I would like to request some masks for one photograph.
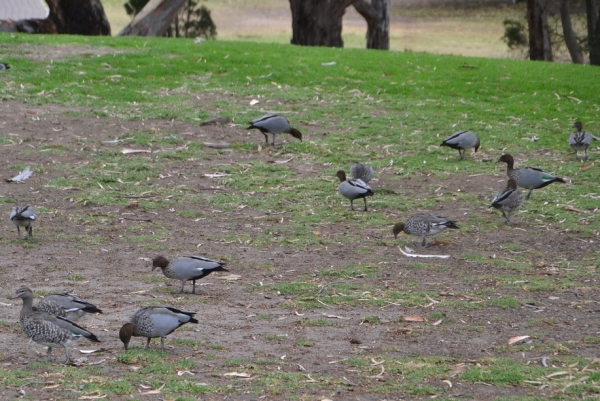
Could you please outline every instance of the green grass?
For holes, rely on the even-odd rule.
[[[98,235],[46,232],[84,253],[97,252],[108,244],[130,247],[147,256],[169,249],[172,254],[192,250],[197,243],[232,244],[231,255],[222,255],[243,278],[243,289],[249,298],[281,297],[281,303],[255,313],[257,322],[270,329],[292,310],[307,314],[293,325],[294,336],[262,333],[255,337],[266,345],[321,352],[321,341],[309,333],[357,326],[397,333],[411,329],[403,340],[451,330],[455,335],[478,336],[487,331],[487,324],[514,324],[505,316],[568,290],[590,299],[600,256],[596,248],[579,253],[546,248],[544,234],[559,231],[566,241],[597,241],[598,172],[596,148],[591,151],[596,165],[583,171],[565,142],[573,119],[582,119],[594,133],[600,131],[598,97],[589,82],[600,82],[600,70],[583,66],[351,49],[300,48],[268,43],[206,42],[198,46],[189,40],[10,35],[0,34],[0,56],[14,68],[0,75],[0,97],[3,101],[63,108],[65,115],[102,120],[108,115],[136,123],[156,118],[196,124],[212,111],[193,102],[202,95],[239,125],[272,109],[281,110],[304,131],[305,141],[291,141],[269,153],[269,160],[293,160],[285,164],[269,163],[256,155],[261,136],[251,143],[232,143],[232,149],[245,161],[226,165],[209,162],[213,154],[181,132],[139,128],[126,134],[116,129],[108,137],[127,140],[127,146],[154,150],[153,156],[122,155],[119,147],[102,146],[93,137],[76,145],[45,144],[38,149],[26,147],[27,155],[66,156],[80,151],[86,163],[29,165],[41,176],[52,173],[52,179],[36,181],[41,191],[50,190],[69,205],[74,221]],[[44,371],[64,375],[64,390],[91,394],[136,396],[141,385],[161,390],[165,398],[253,394],[314,399],[314,392],[347,389],[348,383],[337,376],[314,373],[312,381],[292,363],[258,347],[251,358],[232,355],[236,346],[223,339],[211,339],[200,330],[200,337],[167,340],[192,357],[175,360],[168,352],[142,349],[141,342],[107,362],[117,378],[91,367],[61,367],[43,363],[0,370],[0,383],[13,390]],[[536,341],[527,345],[490,344],[493,357],[468,360],[469,368],[455,380],[534,392],[532,380],[573,398],[597,395],[598,362],[578,356],[579,346],[593,346],[600,342],[595,335],[579,335],[574,342],[558,339],[544,343],[548,329],[563,322],[541,314],[516,322]],[[340,365],[351,369],[363,392],[384,394],[381,398],[448,397],[440,384],[460,361],[457,357],[423,356],[414,350],[404,359],[393,348],[380,355],[368,347],[350,347]],[[517,228],[528,229],[530,242],[485,240],[484,235],[516,229],[504,226],[500,214],[483,212],[505,172],[481,159],[496,159],[503,151],[515,154],[520,163],[539,166],[568,178],[571,183],[538,190],[515,217]],[[398,252],[381,257],[383,247],[412,244],[413,238],[390,239],[392,223],[416,210],[459,210],[461,229],[443,236],[470,240],[453,261],[398,261]],[[335,171],[359,160],[369,161],[381,175],[369,213],[348,212],[348,202],[336,193]],[[125,221],[123,232],[112,233],[118,215],[129,208],[142,215],[165,214],[176,223],[180,219],[219,222],[208,240],[169,223]],[[312,266],[283,266],[277,257],[259,262],[242,257],[240,246],[271,254],[340,251],[350,257]],[[222,300],[174,295],[161,274],[151,275],[147,264],[145,273],[131,277],[152,289],[155,298],[139,301],[140,305],[163,305],[167,299],[190,307]],[[484,145],[478,154],[458,163],[456,152],[439,147],[442,138],[463,127],[477,131]],[[213,182],[222,190],[204,192],[186,183],[181,166],[195,166],[199,159],[209,171],[231,174]],[[81,49],[50,61],[34,55],[46,46],[75,46]],[[37,234],[31,242],[17,241],[12,232],[0,238],[0,243],[15,252],[39,247]],[[87,280],[87,273],[51,264],[43,267],[45,273],[59,272],[70,282]],[[493,177],[490,183],[459,191],[453,177]],[[590,365],[593,372],[575,372],[569,380],[547,376],[573,364]],[[521,358],[521,353],[547,353],[555,367],[547,369]],[[360,318],[349,320],[320,317],[328,308],[360,312]],[[196,364],[203,363],[207,383],[174,372],[200,370]],[[221,375],[232,370],[251,373],[256,379],[245,381]],[[400,317],[413,314],[427,316],[428,322],[411,325]],[[381,369],[373,360],[384,362],[386,381],[372,379]],[[461,290],[450,296],[439,275]],[[392,319],[384,319],[382,310],[391,306],[399,311]],[[0,199],[7,207],[17,201],[10,191]],[[14,146],[14,138],[1,134],[0,146]],[[6,166],[11,173],[28,165],[15,163]],[[277,278],[286,270],[295,270],[293,278]],[[248,107],[250,99],[261,98],[260,107]],[[309,165],[315,170],[301,176],[298,171]],[[458,323],[468,315],[479,316],[469,323]],[[336,61],[336,66],[322,67],[323,61]],[[234,215],[250,209],[253,216]]]

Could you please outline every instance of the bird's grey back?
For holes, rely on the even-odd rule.
[[[366,164],[358,163],[354,163],[350,169],[350,173],[351,179],[359,179],[366,183],[368,183],[374,176],[374,171],[372,166]]]
[[[453,134],[443,141],[449,144],[456,145],[464,149],[468,149],[475,146],[479,142],[478,138],[476,134],[470,131],[460,131]]]
[[[131,321],[135,326],[134,335],[138,336],[157,337],[165,336],[169,334],[181,325],[190,321],[191,317],[190,315],[182,313],[177,313],[170,309],[165,307],[160,307],[148,307],[138,310],[132,317]]]
[[[252,125],[258,128],[261,128],[273,134],[289,133],[291,129],[290,125],[288,121],[285,117],[280,116],[271,114],[256,119],[252,121]]]

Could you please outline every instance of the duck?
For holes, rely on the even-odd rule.
[[[67,364],[70,360],[69,351],[69,347],[76,343],[80,338],[85,338],[93,342],[101,342],[93,333],[71,321],[62,317],[53,315],[39,310],[33,311],[33,293],[31,289],[25,285],[16,290],[15,294],[12,298],[20,298],[24,301],[20,314],[20,320],[21,326],[25,334],[33,341],[47,347],[47,361],[52,362],[52,348],[60,347],[65,348],[66,358],[63,364]]]
[[[20,228],[23,227],[27,230],[27,237],[23,237],[23,239],[30,239],[32,236],[32,227],[37,215],[35,208],[34,208],[29,205],[24,206],[18,206],[14,207],[10,215],[11,220],[17,227],[19,239],[20,237],[21,239]]]
[[[160,254],[153,259],[152,272],[159,266],[166,277],[181,280],[182,284],[180,292],[183,292],[185,284],[188,280],[193,280],[193,288],[192,293],[195,294],[195,281],[200,279],[216,271],[229,271],[223,267],[226,264],[200,256],[182,256],[170,261]]]
[[[62,317],[74,322],[81,318],[86,313],[98,313],[103,314],[102,310],[98,308],[94,305],[74,295],[66,293],[56,294],[47,295],[38,302],[36,309],[53,315]]]
[[[465,160],[464,154],[467,149],[474,148],[476,153],[480,145],[480,141],[476,134],[470,131],[458,131],[451,135],[445,139],[440,146],[447,146],[451,148],[456,149],[459,151],[460,160]]]
[[[586,131],[583,131],[583,125],[580,121],[576,121],[573,126],[576,128],[576,131],[572,132],[569,137],[568,142],[571,147],[576,153],[576,158],[579,158],[579,152],[583,150],[584,152],[584,160],[588,159],[587,151],[593,140],[600,140],[600,138],[594,136],[590,133]]]
[[[371,165],[360,163],[356,163],[351,166],[350,171],[350,175],[352,180],[356,180],[361,179],[364,183],[368,183],[374,176],[374,171]]]
[[[514,168],[514,158],[509,154],[504,154],[499,158],[497,162],[503,162],[507,164],[507,173],[508,177],[514,179],[517,185],[522,188],[529,189],[529,192],[525,198],[532,198],[532,190],[542,188],[555,182],[566,183],[564,179],[553,175],[538,168],[528,167]]]
[[[409,218],[406,223],[400,222],[394,225],[393,232],[395,239],[402,231],[408,234],[422,237],[422,242],[416,245],[420,247],[427,247],[427,237],[436,235],[442,232],[448,228],[455,229],[459,229],[455,221],[452,221],[443,217],[439,217],[430,213],[419,213]]]
[[[197,313],[183,311],[167,306],[148,306],[140,309],[134,313],[129,322],[124,324],[119,331],[119,339],[123,342],[125,350],[127,350],[132,336],[141,337],[146,337],[147,339],[145,350],[149,349],[150,339],[161,337],[161,349],[165,352],[164,343],[165,337],[181,326],[187,323],[192,323],[197,324],[198,320],[193,317]]]
[[[351,210],[353,210],[353,200],[363,198],[364,202],[364,211],[367,211],[367,206],[366,197],[375,195],[370,187],[364,182],[360,179],[353,179],[347,180],[345,172],[343,170],[339,170],[336,174],[340,181],[338,188],[339,193],[346,198],[350,200],[351,206]]]
[[[506,188],[499,191],[492,201],[491,207],[501,210],[506,220],[506,224],[510,226],[514,223],[510,219],[510,214],[520,209],[524,202],[525,196],[521,191],[517,189],[517,183],[513,178],[509,178]]]
[[[273,139],[272,146],[275,146],[275,135],[283,133],[287,133],[302,141],[302,135],[300,131],[294,128],[292,128],[288,120],[284,117],[274,114],[268,114],[249,122],[250,126],[246,129],[257,129],[264,135],[266,144],[268,145],[268,133],[271,133]]]

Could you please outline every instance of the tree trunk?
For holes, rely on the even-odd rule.
[[[165,34],[180,11],[185,4],[187,0],[150,0],[138,14],[134,17],[132,21],[119,32],[119,36],[161,36]]]
[[[292,14],[292,28],[293,32],[291,43],[296,45],[311,46],[343,47],[343,41],[341,36],[342,28],[342,19],[346,8],[353,3],[354,0],[289,0]]]
[[[598,7],[596,0],[586,0],[587,27],[588,35],[588,41],[590,49],[590,65],[600,65],[600,24],[597,23],[600,18]]]
[[[368,25],[366,37],[367,42],[366,47],[369,49],[389,50],[389,22],[390,0],[373,0],[369,3],[364,0],[358,0],[353,3],[354,8],[363,16]]]
[[[15,23],[18,31],[30,33],[48,33],[69,34],[92,35],[110,35],[110,25],[105,14],[100,0],[45,0],[49,8],[49,15],[47,19],[43,20],[20,20]]]
[[[583,64],[584,60],[583,53],[581,47],[578,42],[572,26],[569,7],[569,0],[560,0],[559,9],[564,38],[566,45],[571,57],[573,63],[579,64]]]
[[[553,59],[551,44],[547,19],[547,13],[546,0],[527,0],[527,17],[529,28],[529,53],[530,60],[552,61]]]

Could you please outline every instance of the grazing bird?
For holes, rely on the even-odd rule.
[[[513,178],[509,178],[506,188],[499,191],[492,201],[491,207],[501,210],[508,226],[513,224],[510,218],[510,214],[520,209],[524,201],[525,197],[521,191],[517,189],[517,184]]]
[[[480,141],[476,134],[470,131],[460,131],[453,134],[445,139],[440,146],[447,146],[451,148],[456,149],[459,151],[460,160],[464,160],[464,154],[467,149],[475,148],[475,154],[480,146]]]
[[[20,231],[20,227],[24,227],[26,229],[28,236],[22,239],[28,239],[32,237],[32,229],[33,223],[37,216],[35,208],[34,208],[29,205],[25,206],[18,206],[14,207],[10,215],[11,221],[17,226],[19,239],[21,238]]]
[[[246,129],[257,129],[264,135],[266,144],[268,144],[268,133],[272,134],[273,141],[271,145],[275,146],[275,137],[277,134],[286,133],[290,134],[294,137],[302,141],[302,135],[300,131],[291,127],[289,121],[284,117],[273,114],[269,114],[256,119],[249,123],[251,125]]]
[[[171,307],[154,306],[150,306],[138,310],[134,313],[129,322],[124,324],[119,332],[119,336],[127,351],[129,343],[132,336],[148,338],[145,349],[149,348],[151,338],[161,337],[161,348],[164,352],[164,338],[179,327],[187,323],[192,323],[197,324],[198,320],[193,317],[196,313],[182,311]]]
[[[566,183],[563,178],[557,177],[538,168],[527,167],[523,167],[515,169],[514,166],[514,158],[509,154],[504,154],[499,158],[497,162],[503,162],[507,164],[507,173],[508,177],[514,179],[518,186],[530,190],[526,198],[531,198],[533,189],[537,189],[542,188],[554,182]]]
[[[185,256],[179,257],[170,262],[165,257],[158,255],[153,259],[152,272],[157,267],[161,268],[163,273],[166,277],[181,280],[182,284],[180,292],[183,292],[186,281],[193,280],[193,292],[195,295],[195,281],[204,277],[215,271],[228,271],[223,267],[224,263],[219,262],[200,256]]]
[[[6,70],[10,69],[10,66],[6,63],[0,63],[0,70]]]
[[[350,200],[351,206],[351,210],[353,210],[353,200],[363,198],[364,202],[364,211],[367,211],[367,206],[366,197],[375,195],[370,187],[364,182],[360,179],[353,179],[347,180],[344,170],[339,170],[337,173],[340,183],[338,187],[339,193],[346,198]]]
[[[72,321],[76,321],[86,313],[102,313],[102,310],[98,308],[94,305],[74,295],[66,293],[61,294],[52,294],[46,296],[37,303],[37,310],[45,312],[49,314],[62,317]]]
[[[70,360],[68,348],[80,339],[84,337],[93,342],[100,342],[94,334],[69,320],[61,317],[52,315],[42,311],[33,311],[33,293],[27,286],[21,286],[12,298],[21,298],[23,301],[23,306],[20,313],[20,320],[21,326],[26,335],[32,340],[44,346],[48,347],[47,356],[48,361],[52,360],[51,356],[52,348],[63,347],[66,353],[65,365]]]
[[[363,181],[364,183],[368,183],[374,176],[374,171],[371,165],[359,163],[356,163],[351,166],[350,171],[351,180],[355,180],[359,179]]]
[[[592,142],[593,139],[600,140],[600,138],[595,137],[590,133],[586,131],[583,131],[583,126],[580,121],[576,121],[574,124],[576,131],[572,132],[569,137],[568,142],[571,147],[575,150],[576,154],[576,158],[579,158],[579,152],[583,150],[584,152],[584,160],[588,159],[587,151]]]
[[[442,217],[439,217],[430,213],[420,213],[409,218],[406,223],[400,222],[393,226],[393,233],[396,238],[403,231],[408,234],[422,237],[421,245],[417,244],[415,245],[422,247],[427,247],[427,236],[433,236],[442,232],[447,228],[455,229],[459,229],[455,222]]]

